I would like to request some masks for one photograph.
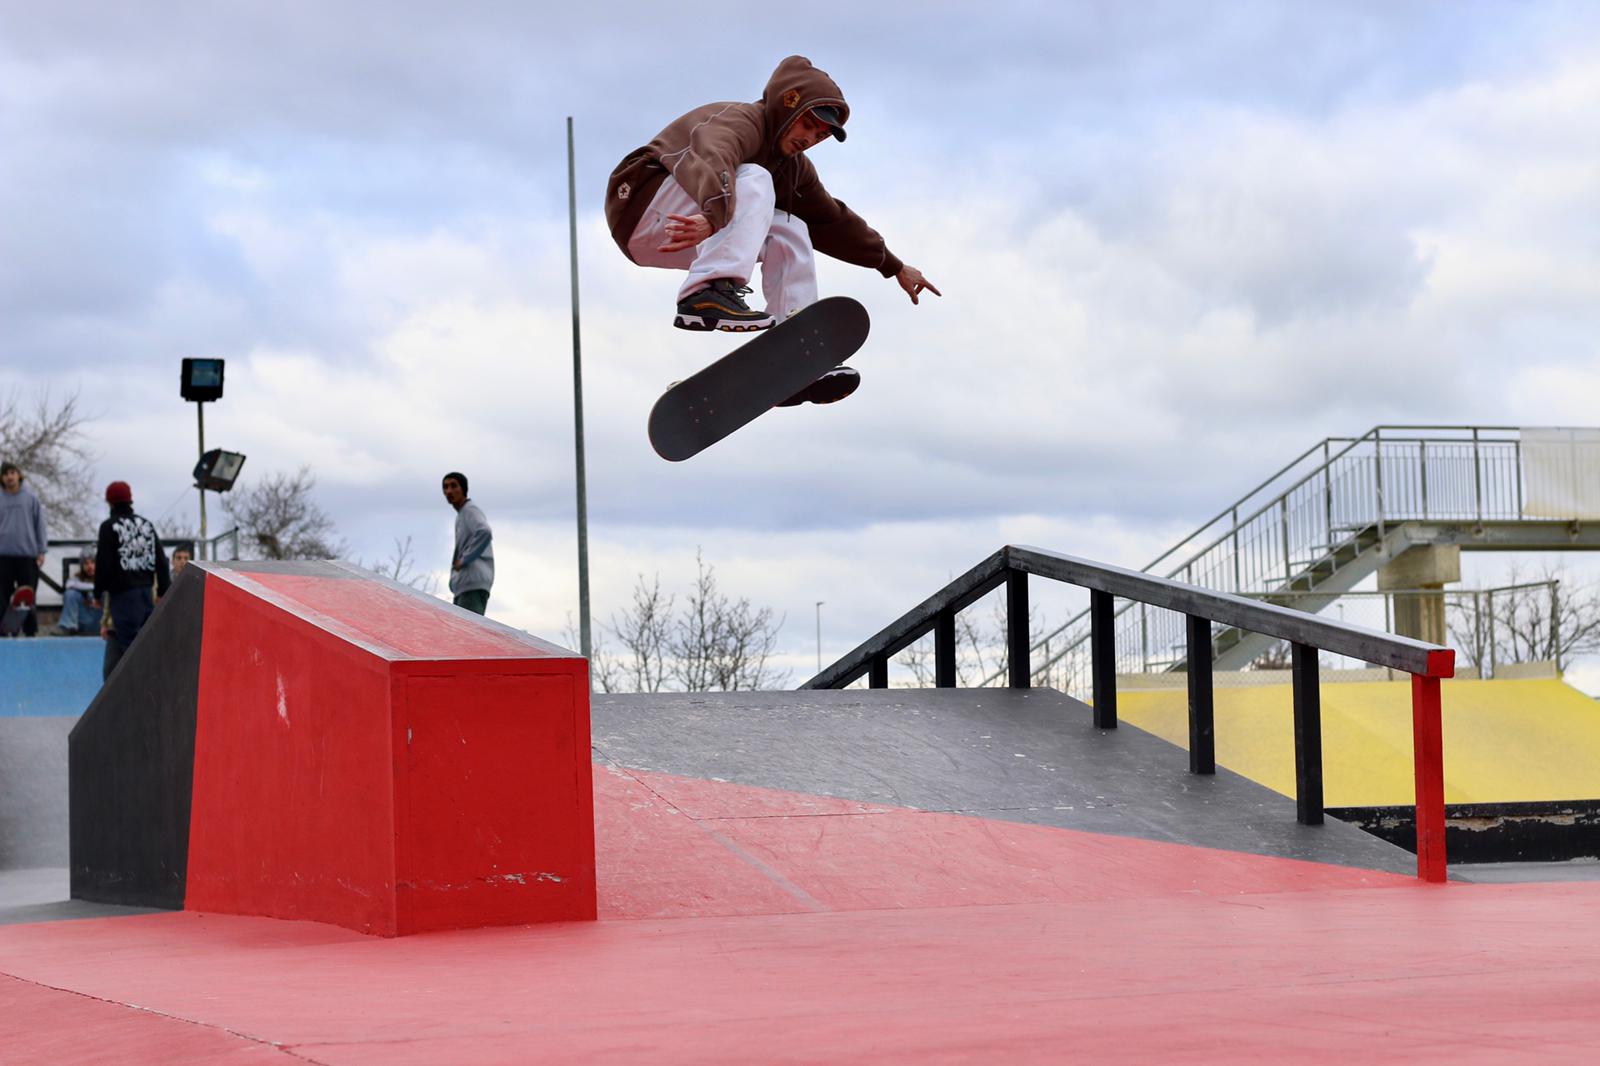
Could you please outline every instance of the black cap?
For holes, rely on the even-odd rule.
[[[846,133],[841,122],[841,117],[837,108],[829,105],[821,105],[810,109],[813,116],[827,125],[835,139],[843,142],[846,138]]]

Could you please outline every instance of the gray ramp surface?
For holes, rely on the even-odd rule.
[[[611,765],[833,797],[1401,873],[1415,874],[1416,857],[1335,818],[1310,828],[1296,822],[1294,801],[1222,768],[1213,776],[1191,775],[1185,750],[1126,723],[1113,730],[1095,729],[1089,706],[1049,689],[890,689],[754,693],[595,694],[591,707],[595,758]]]
[[[69,899],[68,780],[68,735],[78,717],[0,717],[0,925],[148,913],[146,909],[105,905]]]
[[[150,909],[120,906],[68,899],[70,878],[68,867],[0,870],[0,926],[50,921],[125,916],[154,912]]]
[[[68,734],[78,718],[74,717],[0,717],[0,870],[68,865]]]

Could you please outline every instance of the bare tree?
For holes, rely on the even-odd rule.
[[[28,485],[43,505],[49,527],[56,535],[89,536],[99,524],[98,494],[94,490],[91,466],[93,458],[83,427],[92,419],[82,411],[76,392],[57,402],[46,389],[26,401],[19,389],[0,397],[0,460],[13,462],[22,469]]]
[[[717,586],[714,570],[697,552],[697,576],[694,590],[689,595],[682,616],[676,620],[668,642],[673,677],[686,691],[749,690],[770,687],[780,683],[787,674],[767,667],[783,619],[773,625],[771,608],[755,609],[746,597],[732,602]]]
[[[163,517],[153,521],[164,546],[170,547],[173,543],[186,542],[198,544],[200,538],[196,529],[191,526],[187,518],[181,519]]]
[[[596,687],[606,693],[630,691],[624,680],[618,664],[606,645],[603,634],[599,629],[591,633],[589,664],[591,689]],[[568,649],[580,649],[582,645],[581,635],[569,611],[563,637]]]
[[[971,610],[957,614],[955,621],[956,652],[955,673],[958,688],[980,685],[989,678],[999,674],[1003,685],[1009,661],[1007,609],[1004,600],[994,602],[986,623]],[[908,646],[902,654],[900,662],[909,669],[917,686],[927,686],[936,680],[933,636],[928,634]],[[1046,625],[1042,612],[1030,604],[1028,623],[1030,648],[1042,640]]]
[[[618,657],[605,653],[597,640],[591,651],[591,674],[604,691],[743,690],[777,687],[786,681],[787,673],[768,666],[782,624],[769,608],[757,608],[746,598],[732,599],[719,589],[713,567],[697,554],[696,584],[677,610],[678,598],[662,591],[659,574],[649,579],[640,573],[628,609],[615,613],[603,628],[623,649]]]
[[[373,564],[358,560],[359,564],[387,578],[429,594],[434,593],[438,586],[438,576],[431,572],[417,570],[412,537],[408,535],[403,542],[398,536],[394,539],[392,553]]]
[[[1512,566],[1507,577],[1508,586],[1475,594],[1469,599],[1457,596],[1446,615],[1451,643],[1480,668],[1488,665],[1545,660],[1570,662],[1572,658],[1600,651],[1600,586],[1571,579],[1565,567],[1547,564],[1532,581],[1524,580],[1518,567]]]
[[[914,682],[913,687],[929,687],[936,682],[936,670],[934,658],[934,644],[932,636],[928,635],[918,639],[904,649],[900,657],[900,662],[911,672]]]
[[[592,649],[591,661],[602,660],[596,672],[597,679],[607,691],[659,692],[672,676],[668,661],[674,597],[662,593],[658,574],[647,584],[644,575],[640,573],[633,591],[631,607],[620,614],[614,613],[608,625],[604,626],[621,645],[627,658],[617,661]],[[610,687],[614,682],[619,688]]]
[[[1448,645],[1458,652],[1457,667],[1476,666],[1483,671],[1482,676],[1487,677],[1489,631],[1483,623],[1481,592],[1451,593],[1446,596],[1446,624]]]
[[[777,635],[782,626],[783,618],[773,625],[771,608],[754,608],[747,599],[742,598],[736,602],[721,601],[725,619],[721,652],[712,657],[712,687],[719,690],[756,690],[777,687],[788,672],[769,669],[767,663],[775,647]]]
[[[333,521],[310,496],[317,482],[309,467],[303,466],[293,475],[274,473],[264,476],[247,489],[235,488],[223,497],[223,508],[233,518],[239,529],[241,552],[251,558],[274,559],[318,559],[333,558],[344,553],[345,545],[337,536]]]
[[[987,665],[982,657],[977,660],[979,681],[995,675],[1002,675],[1000,683],[1007,684],[1004,678],[1009,668],[1009,625],[1008,610],[1004,599],[995,601],[991,614],[991,636],[986,638],[993,661],[992,667]],[[1028,644],[1030,649],[1042,642],[1046,627],[1044,616],[1036,606],[1030,604],[1027,618]]]

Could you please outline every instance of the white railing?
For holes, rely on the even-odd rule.
[[[1522,493],[1519,429],[1505,426],[1394,426],[1378,426],[1355,438],[1328,437],[1300,455],[1142,569],[1202,587],[1249,596],[1308,591],[1382,539],[1387,526],[1410,520],[1505,521],[1521,517]],[[1159,671],[1183,659],[1186,637],[1183,617],[1155,608],[1124,603],[1116,611],[1116,644],[1119,673]],[[1088,610],[1049,631],[1034,644],[1035,677],[1075,692],[1087,687]],[[995,683],[998,673],[983,682]]]

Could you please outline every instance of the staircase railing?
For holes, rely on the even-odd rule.
[[[1505,426],[1382,425],[1356,437],[1329,437],[1310,447],[1143,568],[1193,585],[1242,594],[1306,591],[1381,542],[1389,526],[1408,520],[1511,520],[1521,516],[1522,494],[1519,429]],[[1183,623],[1174,616],[1129,603],[1116,611],[1117,647],[1122,650],[1121,672],[1163,670],[1182,660]],[[1085,682],[1088,611],[1084,609],[1034,642],[1036,676],[1065,675],[1064,689],[1077,691]],[[996,684],[1003,672],[996,671],[981,683]]]
[[[800,686],[807,689],[841,688],[866,675],[872,688],[887,688],[889,658],[931,631],[934,635],[936,685],[956,687],[956,613],[1005,584],[1009,686],[1030,688],[1032,673],[1028,635],[1028,575],[1033,574],[1088,589],[1094,725],[1102,729],[1115,728],[1117,659],[1113,636],[1115,596],[1182,615],[1185,620],[1185,654],[1189,686],[1189,771],[1201,775],[1215,773],[1212,667],[1214,632],[1229,627],[1263,633],[1291,643],[1297,820],[1310,826],[1324,821],[1318,652],[1326,651],[1412,674],[1418,877],[1441,882],[1446,874],[1440,692],[1439,679],[1453,676],[1455,651],[1232,594],[1025,546],[1005,546]]]

